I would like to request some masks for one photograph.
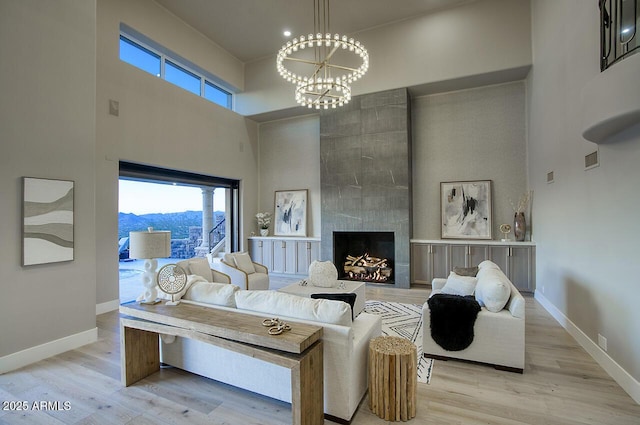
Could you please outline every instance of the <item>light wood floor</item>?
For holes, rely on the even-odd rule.
[[[289,405],[175,369],[165,369],[131,387],[123,388],[120,383],[118,313],[112,312],[97,316],[99,342],[45,360],[16,371],[0,376],[0,401],[27,401],[30,408],[35,401],[69,401],[71,410],[14,412],[0,410],[0,423],[55,424],[250,424],[275,425],[291,423]],[[453,361],[435,361],[431,385],[419,384],[417,417],[411,422],[418,424],[576,425],[581,424],[608,425],[621,424],[640,425],[640,408],[551,317],[533,298],[527,297],[526,348],[526,369],[524,375],[494,370],[489,367]],[[428,289],[399,290],[372,286],[367,288],[367,298],[408,303],[423,303],[429,293]],[[354,425],[371,425],[388,423],[371,414],[365,397],[353,421]]]

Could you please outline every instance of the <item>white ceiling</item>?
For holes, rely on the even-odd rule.
[[[290,29],[293,37],[313,32],[313,0],[155,0],[161,5],[245,63],[273,55],[288,40],[283,34],[284,29]],[[454,7],[474,0],[334,0],[330,5],[330,30],[334,33],[351,34],[382,25],[430,13],[439,9]]]

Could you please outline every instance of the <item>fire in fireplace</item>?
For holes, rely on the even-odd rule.
[[[388,261],[389,260],[370,256],[368,253],[358,256],[347,255],[343,268],[346,275],[351,279],[361,281],[386,282],[391,277],[392,269],[388,265]]]
[[[334,232],[334,263],[340,274],[339,279],[394,284],[393,264],[395,251],[393,232]]]

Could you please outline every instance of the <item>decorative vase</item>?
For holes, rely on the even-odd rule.
[[[270,229],[266,228],[264,229],[260,229],[260,232],[261,236],[265,237],[268,236],[269,230]]]
[[[524,212],[516,212],[514,216],[514,235],[516,241],[524,241],[526,233],[526,221],[525,217]]]

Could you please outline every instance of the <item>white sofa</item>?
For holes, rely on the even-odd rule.
[[[425,357],[440,359],[456,359],[489,364],[499,369],[523,373],[525,356],[525,300],[516,288],[495,263],[484,261],[478,266],[477,283],[475,290],[475,296],[482,307],[474,324],[474,335],[473,342],[465,349],[458,351],[447,351],[435,342],[431,335],[431,317],[428,302],[423,305],[423,352]],[[448,279],[434,279],[432,283],[432,295],[442,292]],[[498,309],[502,301],[498,299],[501,291],[506,295],[506,300],[503,308]]]
[[[321,299],[312,299],[275,291],[260,291],[240,290],[234,289],[236,307],[232,306],[234,299],[218,300],[226,306],[207,304],[198,301],[198,297],[191,296],[191,291],[187,292],[183,301],[222,310],[237,311],[256,316],[256,320],[272,317],[277,317],[295,326],[296,322],[323,326],[324,412],[328,419],[344,423],[349,423],[368,388],[367,378],[368,348],[370,339],[381,335],[381,316],[363,313],[351,321],[351,307],[346,303]],[[291,402],[291,379],[289,370],[257,359],[233,352],[195,340],[177,337],[173,343],[161,343],[161,362],[238,387],[286,402]]]

